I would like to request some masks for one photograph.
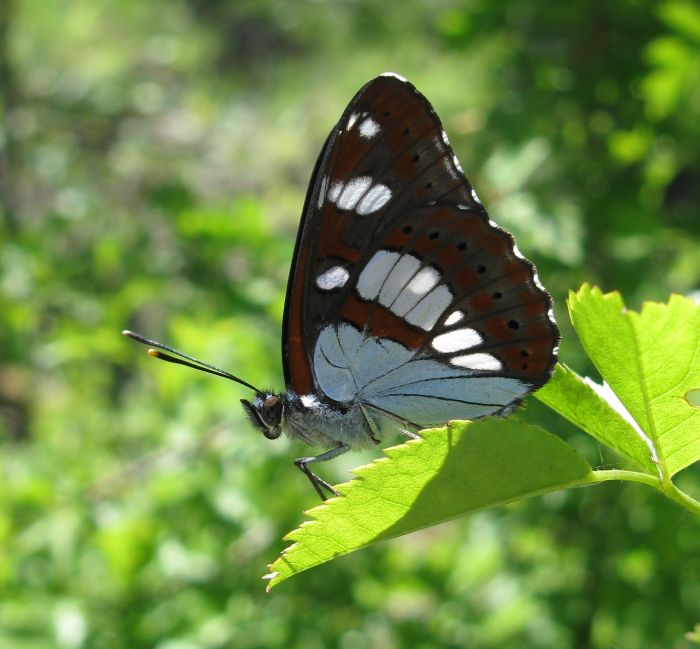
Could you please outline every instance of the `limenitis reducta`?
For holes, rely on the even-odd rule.
[[[310,463],[329,460],[352,448],[370,447],[389,433],[400,432],[413,436],[419,429],[460,419],[509,414],[525,395],[547,382],[555,363],[559,333],[553,316],[551,299],[538,280],[534,266],[519,251],[511,235],[492,222],[458,164],[440,122],[429,102],[408,81],[390,73],[371,80],[357,93],[330,134],[318,160],[308,190],[287,288],[282,345],[286,391],[280,394],[260,390],[229,373],[133,333],[124,332],[139,341],[176,354],[179,358],[151,349],[151,355],[230,378],[256,391],[253,401],[241,400],[250,422],[271,440],[285,434],[328,451],[294,462],[305,473],[322,499],[336,490],[309,470]]]

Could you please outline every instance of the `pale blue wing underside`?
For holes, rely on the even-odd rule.
[[[314,356],[314,371],[319,388],[330,398],[340,402],[363,402],[391,413],[400,418],[424,427],[443,424],[452,419],[473,419],[496,413],[528,392],[530,385],[513,378],[481,374],[475,371],[451,366],[438,360],[416,359],[413,351],[394,341],[365,336],[353,326],[343,324],[336,327],[330,325],[323,329],[316,344]]]

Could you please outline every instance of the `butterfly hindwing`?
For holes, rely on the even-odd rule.
[[[371,80],[353,99],[329,137],[319,159],[307,197],[287,293],[283,346],[287,385],[299,394],[317,393],[336,403],[357,399],[422,426],[455,418],[472,418],[501,411],[548,378],[554,363],[558,332],[551,316],[551,300],[538,283],[533,266],[519,253],[511,236],[491,222],[460,168],[437,117],[427,100],[409,83],[391,74]]]

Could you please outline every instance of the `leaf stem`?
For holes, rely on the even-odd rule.
[[[671,481],[664,482],[658,477],[647,473],[615,469],[613,470],[603,470],[593,471],[593,481],[597,482],[601,482],[617,480],[623,480],[642,483],[651,486],[661,493],[695,514],[700,515],[700,502],[696,500],[689,495],[682,491]]]

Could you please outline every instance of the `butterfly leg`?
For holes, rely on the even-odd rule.
[[[401,426],[400,433],[412,439],[421,439],[420,435],[410,429],[418,430],[421,429],[419,425],[402,418],[393,413],[372,404],[366,404],[367,408],[375,411],[386,417],[396,421]],[[374,430],[369,422],[369,418],[365,410],[364,404],[361,408],[364,416],[374,433]]]
[[[332,459],[346,452],[349,447],[344,443],[326,452],[316,456],[295,459],[294,463],[308,478],[323,501],[327,500],[327,496],[323,491],[321,487],[325,488],[331,493],[336,496],[340,495],[330,484],[317,476],[309,469],[308,464],[315,462],[324,462]]]
[[[372,418],[368,414],[366,408],[360,403],[360,409],[369,429],[370,437],[375,444],[380,444],[380,432]]]

